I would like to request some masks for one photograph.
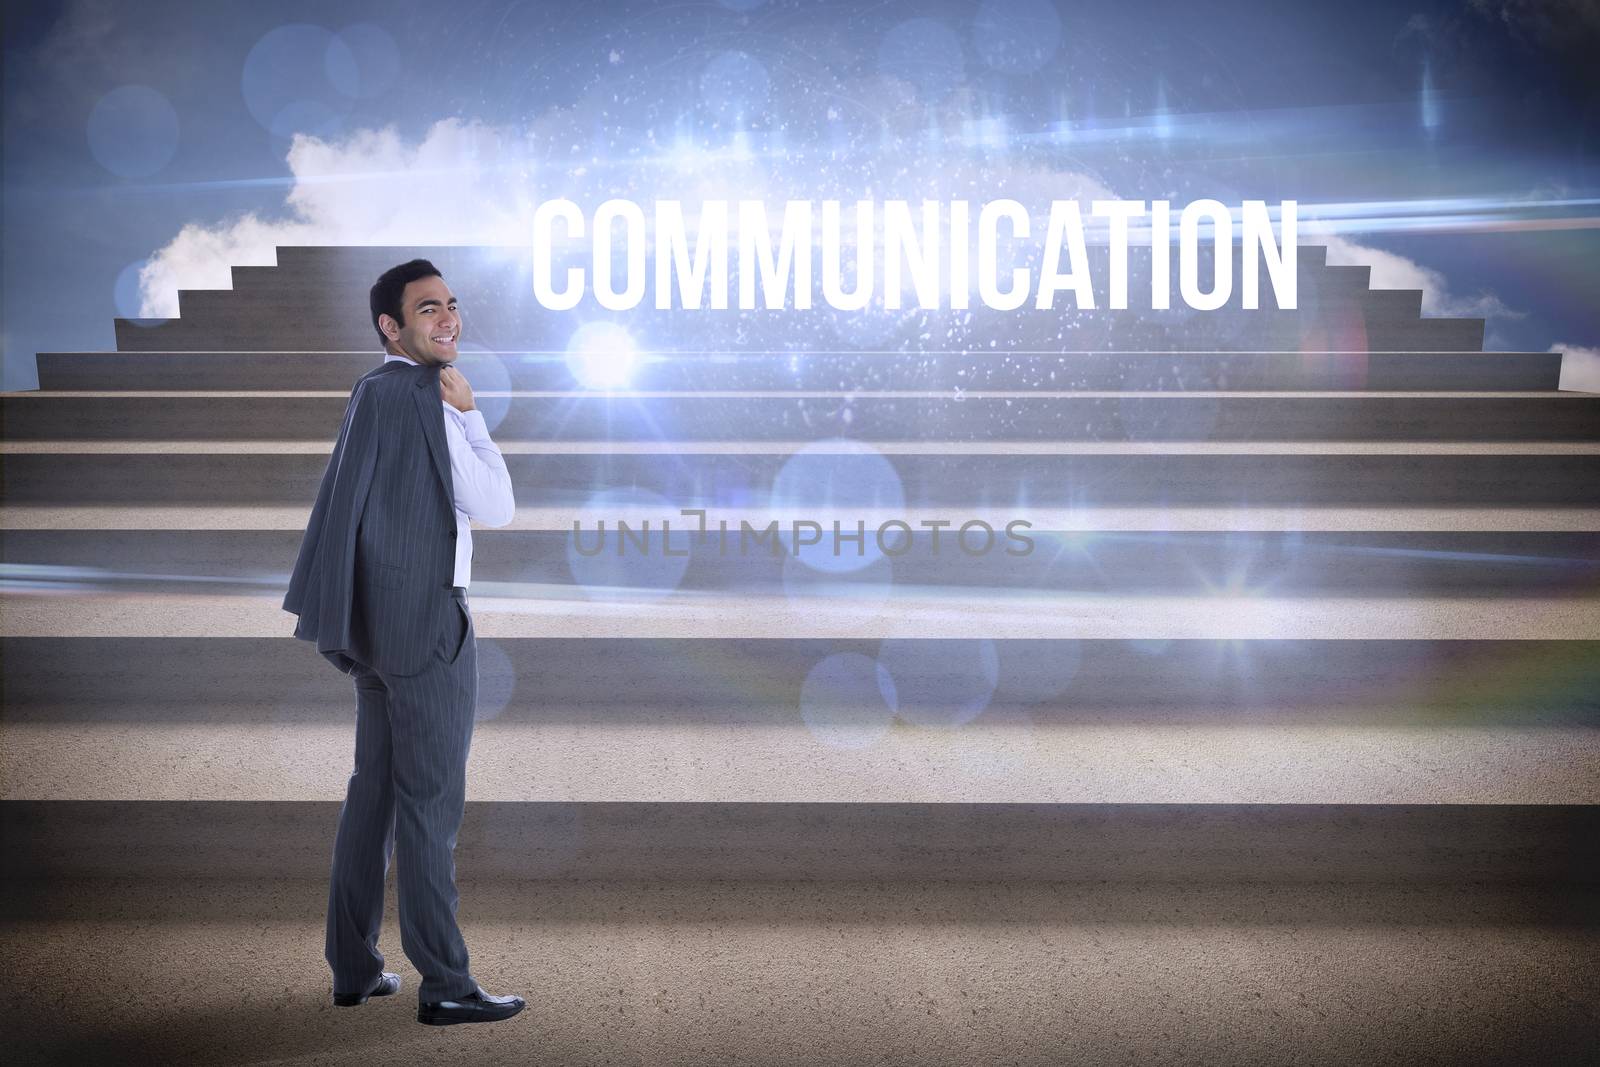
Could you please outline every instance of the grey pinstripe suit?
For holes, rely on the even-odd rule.
[[[402,947],[422,977],[419,1002],[453,1000],[477,988],[455,917],[458,902],[452,854],[464,809],[465,777],[477,692],[477,659],[474,627],[463,589],[453,588],[455,515],[437,369],[388,362],[357,381],[297,559],[283,607],[299,616],[294,636],[316,642],[319,653],[356,679],[357,723],[355,765],[341,810],[331,871],[326,947],[335,993],[362,993],[376,980],[384,961],[376,946],[382,917],[383,885],[391,854],[397,853]]]

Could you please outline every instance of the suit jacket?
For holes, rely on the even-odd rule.
[[[451,595],[456,535],[452,480],[437,367],[420,367],[392,360],[369,372],[356,383],[314,504],[282,608],[298,616],[294,637],[316,643],[317,651],[344,673],[354,673],[358,662],[393,675],[410,675],[421,671],[447,625],[454,634],[461,608]]]

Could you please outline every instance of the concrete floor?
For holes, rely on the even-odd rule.
[[[381,946],[405,982],[399,996],[335,1010],[321,948],[325,882],[61,883],[45,898],[10,892],[0,936],[8,973],[0,1031],[13,1063],[351,1064],[380,1062],[561,1064],[1570,1063],[1593,1055],[1600,1026],[1600,898],[1591,891],[1376,886],[1258,886],[893,883],[463,882],[460,917],[478,980],[491,992],[526,996],[529,1010],[502,1024],[434,1029],[414,1022],[418,978],[399,950],[392,885]]]

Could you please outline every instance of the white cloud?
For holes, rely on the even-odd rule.
[[[613,196],[681,199],[687,203],[716,198],[851,198],[832,180],[760,155],[656,141],[653,134],[624,160],[595,157],[585,130],[593,117],[555,108],[525,130],[447,119],[432,124],[419,143],[407,143],[393,127],[357,131],[339,140],[296,135],[286,157],[293,180],[279,219],[249,213],[214,224],[189,224],[152,256],[140,274],[141,316],[159,318],[178,314],[178,290],[230,288],[232,265],[273,265],[277,246],[308,245],[382,246],[525,245],[537,202],[558,196],[595,201]],[[1116,193],[1092,177],[1013,162],[1002,166],[954,159],[901,176],[897,194],[909,199],[969,196],[975,185],[988,186],[1038,212],[1055,198],[1115,199]],[[1310,233],[1306,238],[1328,244],[1330,264],[1369,264],[1373,288],[1421,289],[1424,315],[1514,320],[1524,316],[1487,292],[1468,297],[1452,292],[1443,275],[1410,259],[1336,235]]]
[[[178,316],[178,289],[226,289],[231,287],[231,266],[274,265],[277,245],[311,244],[314,231],[305,223],[267,222],[250,213],[215,229],[193,224],[186,225],[172,241],[153,255],[139,273],[142,318],[170,318]]]
[[[1563,353],[1558,389],[1600,393],[1600,349],[1558,343],[1550,347],[1549,351]]]
[[[179,290],[230,288],[232,265],[273,265],[277,245],[387,246],[524,245],[531,239],[533,213],[539,201],[556,197],[595,203],[611,197],[678,199],[690,205],[706,199],[802,199],[871,197],[876,183],[865,176],[857,190],[840,190],[840,178],[735,147],[715,149],[691,143],[657,142],[652,133],[621,159],[600,159],[592,145],[593,116],[579,110],[552,109],[524,130],[449,119],[434,123],[418,143],[407,143],[394,128],[358,131],[335,141],[297,134],[286,157],[293,181],[278,219],[250,213],[213,224],[189,224],[150,258],[140,275],[142,317],[175,317]],[[899,177],[896,193],[909,199],[966,196],[974,186],[988,185],[1036,210],[1054,198],[1113,198],[1116,194],[1091,177],[1019,164],[1004,167],[957,158]]]
[[[1328,245],[1328,264],[1333,265],[1367,265],[1371,267],[1371,287],[1375,289],[1418,289],[1422,291],[1422,313],[1427,316],[1496,319],[1521,319],[1526,313],[1510,308],[1492,293],[1484,292],[1469,296],[1453,293],[1443,274],[1400,255],[1355,242],[1333,234],[1319,234],[1311,239]]]
[[[690,205],[704,199],[817,199],[875,195],[885,163],[901,166],[893,155],[876,160],[868,147],[849,189],[838,188],[844,178],[733,147],[716,149],[648,131],[619,158],[603,158],[594,144],[592,103],[570,109],[551,109],[527,127],[511,128],[451,118],[434,123],[418,142],[408,142],[392,126],[327,140],[303,134],[293,138],[286,161],[293,180],[278,218],[252,213],[210,224],[189,224],[152,256],[140,276],[142,316],[175,317],[178,290],[229,288],[232,265],[272,265],[277,246],[306,245],[385,246],[526,245],[536,203],[556,196],[595,203],[610,197],[679,199]],[[970,197],[978,187],[1019,200],[1032,211],[1042,211],[1053,198],[1108,199],[1118,195],[1094,178],[1019,162],[948,158],[895,176],[895,194],[909,199]],[[1466,295],[1453,292],[1442,273],[1405,257],[1337,235],[1311,232],[1304,239],[1328,244],[1330,264],[1369,264],[1374,288],[1421,289],[1424,315],[1508,320],[1525,317],[1490,293]]]
[[[419,144],[406,144],[395,129],[361,130],[338,142],[297,134],[286,157],[294,182],[285,202],[285,217],[267,220],[251,212],[213,225],[188,224],[149,260],[140,275],[142,316],[169,317],[177,315],[177,289],[229,288],[232,265],[272,265],[278,245],[512,245],[530,230],[534,203],[529,179],[533,153],[526,137],[479,123],[448,119],[433,124]]]

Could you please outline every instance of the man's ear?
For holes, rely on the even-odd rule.
[[[392,341],[397,340],[400,330],[400,325],[393,317],[386,314],[380,314],[378,321],[378,327],[383,334]]]

